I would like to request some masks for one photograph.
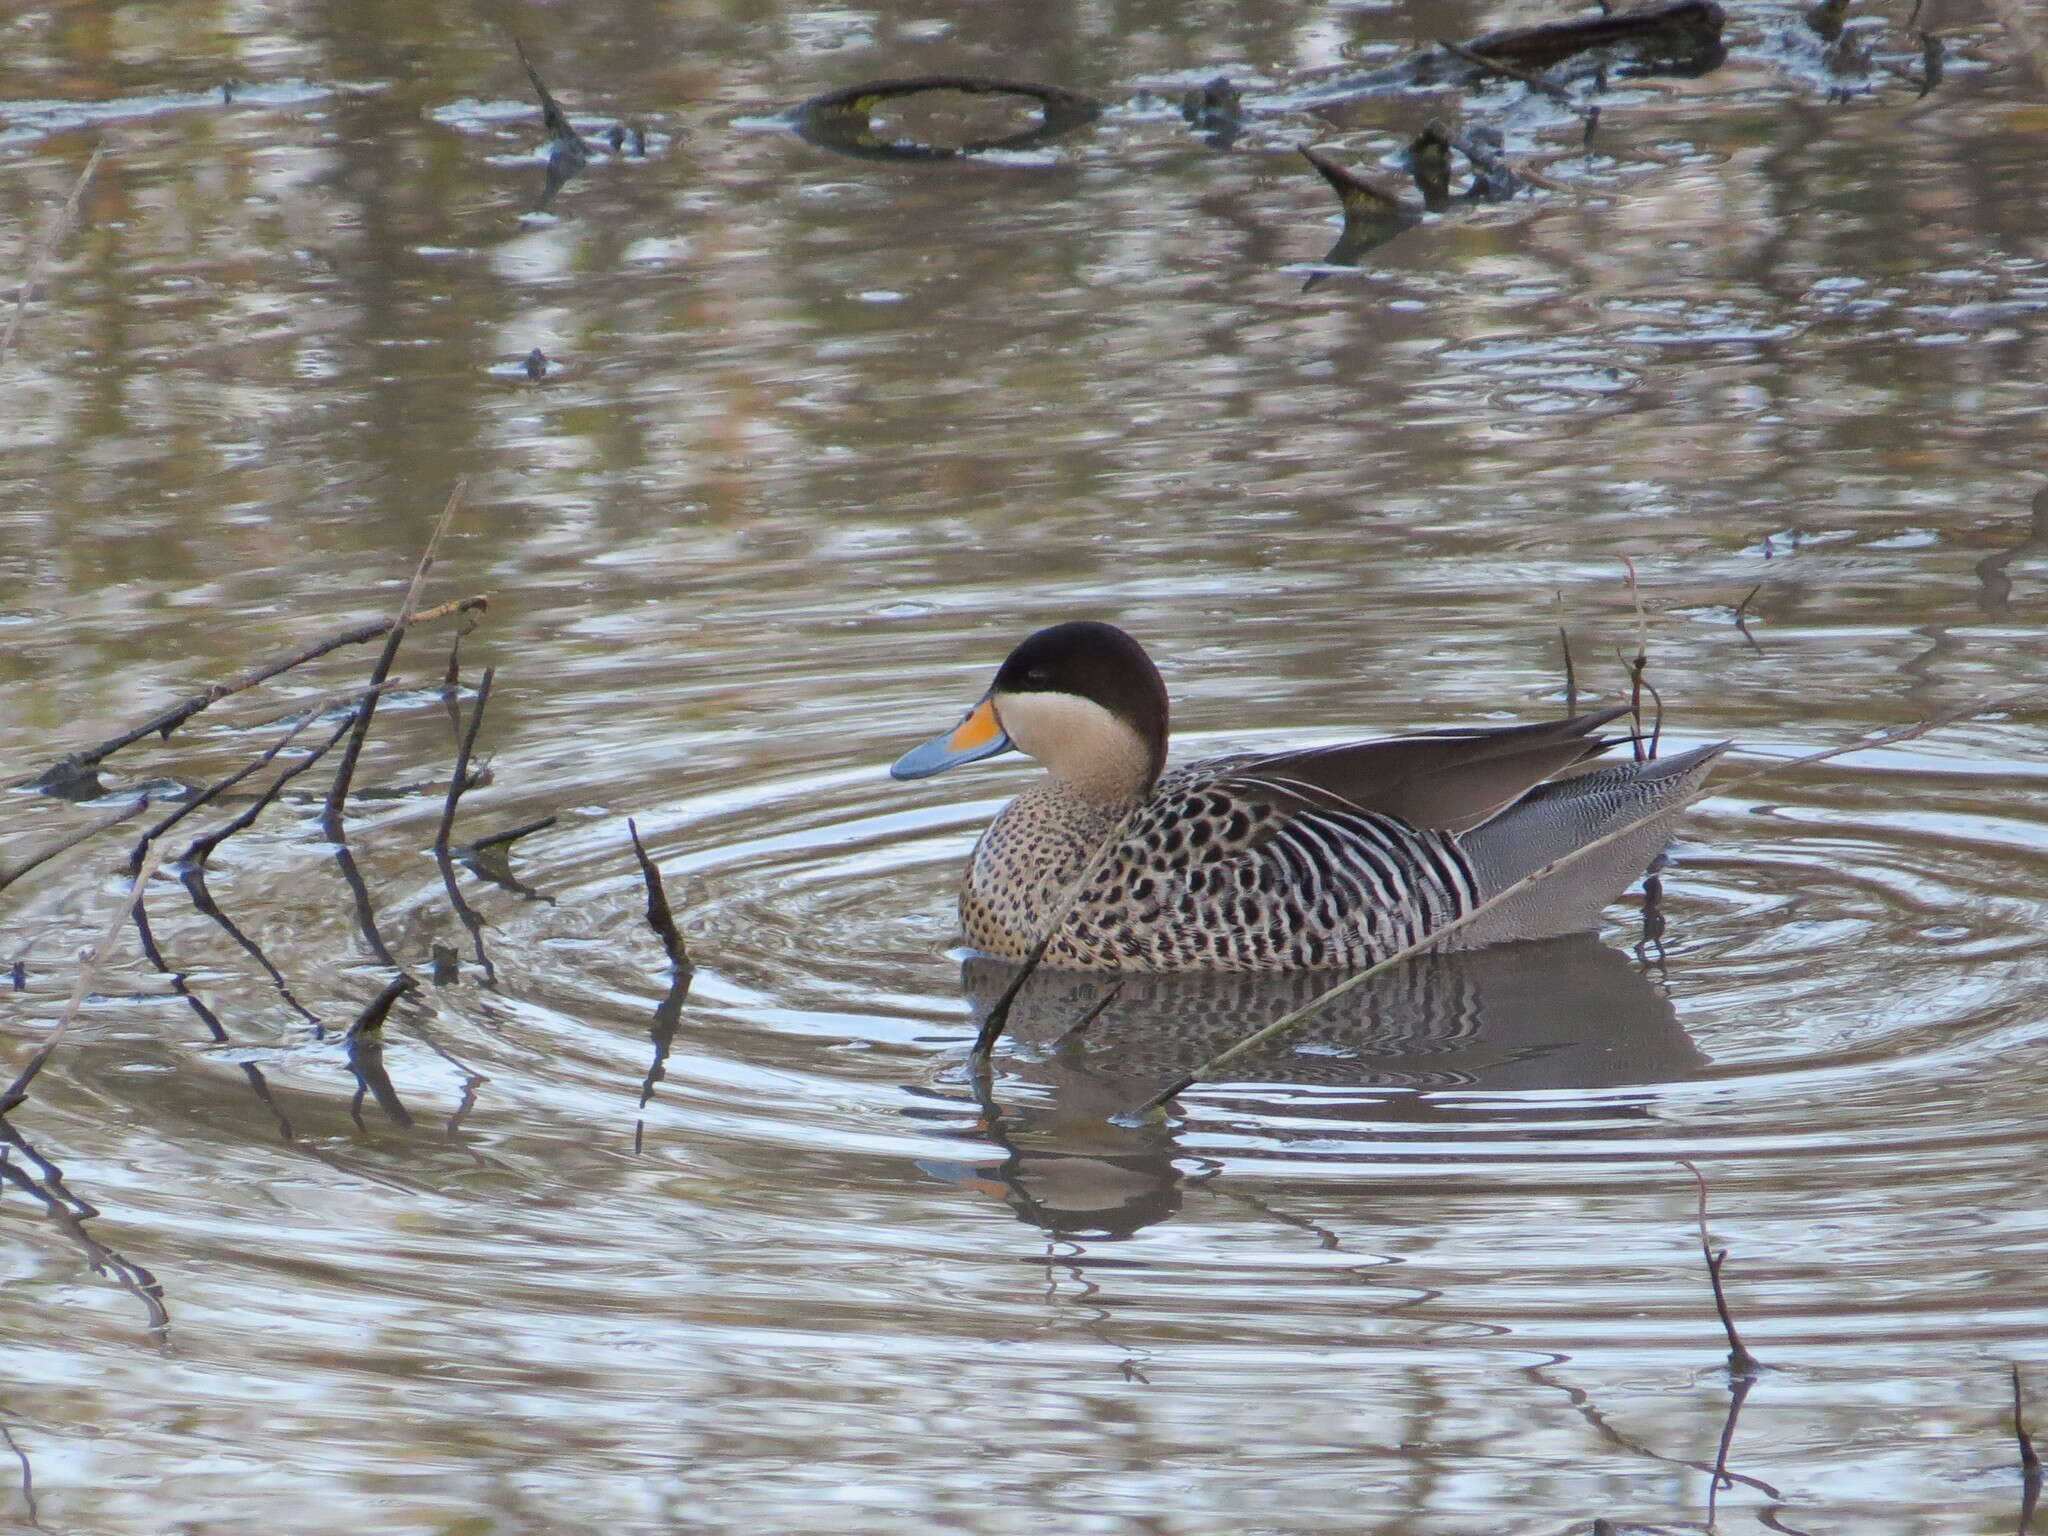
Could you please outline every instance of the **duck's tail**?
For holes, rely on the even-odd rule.
[[[1603,910],[1643,873],[1668,842],[1689,798],[1731,743],[1720,742],[1669,757],[1623,763],[1542,784],[1503,813],[1458,838],[1474,869],[1482,899],[1488,898],[1580,846],[1640,819],[1642,824],[1502,903],[1448,940],[1445,948],[1467,948],[1504,941],[1550,937],[1597,927]]]

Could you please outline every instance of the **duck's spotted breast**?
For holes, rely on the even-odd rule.
[[[1044,784],[1017,797],[988,828],[976,849],[961,905],[967,942],[992,955],[1019,959],[1035,942],[1098,846],[1129,817],[1114,852],[1090,878],[1044,958],[1051,967],[1151,971],[1357,967],[1393,954],[1476,906],[1480,898],[1471,865],[1452,837],[1369,812],[1302,807],[1284,793],[1264,793],[1256,779],[1232,775],[1251,759],[1219,759],[1167,772],[1137,807],[1096,804]]]

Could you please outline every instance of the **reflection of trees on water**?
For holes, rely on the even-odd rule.
[[[1779,93],[1740,103],[1685,95],[1608,115],[1600,147],[1624,172],[1611,199],[1520,206],[1506,222],[1445,224],[1402,256],[1394,287],[1426,294],[1421,312],[1388,313],[1375,291],[1317,305],[1311,356],[1327,362],[1327,384],[1287,392],[1310,341],[1284,307],[1219,339],[1215,303],[1282,291],[1267,268],[1320,253],[1322,204],[1314,181],[1255,148],[1215,157],[1166,128],[1099,147],[1087,182],[1062,169],[799,195],[846,172],[783,140],[701,124],[662,162],[591,167],[548,228],[517,224],[533,167],[481,165],[538,133],[461,133],[424,116],[464,95],[519,100],[522,78],[501,41],[413,12],[388,36],[349,6],[289,38],[180,38],[175,83],[199,94],[236,75],[384,83],[304,107],[198,106],[132,127],[94,189],[59,295],[36,314],[27,355],[55,387],[20,411],[30,439],[128,444],[128,453],[26,456],[68,515],[26,520],[26,548],[101,585],[273,564],[291,550],[281,534],[207,515],[241,503],[296,502],[333,538],[380,553],[412,539],[419,511],[396,488],[514,464],[546,473],[559,462],[606,487],[603,510],[520,512],[496,531],[507,562],[539,572],[560,517],[591,516],[624,530],[666,525],[681,498],[720,518],[776,507],[906,509],[941,475],[950,502],[990,514],[1019,490],[1084,506],[1107,484],[1177,475],[1197,494],[1266,458],[1330,465],[1289,487],[1306,522],[1352,523],[1365,444],[1377,497],[1440,485],[1448,447],[1539,393],[1570,406],[1575,377],[1612,376],[1573,408],[1606,466],[1710,485],[1726,499],[1782,497],[1816,454],[1849,451],[1968,467],[2013,450],[2010,405],[2034,399],[2039,343],[1999,315],[2016,275],[1930,286],[1924,275],[2027,252],[2038,235],[2041,167],[2029,140],[1966,106],[1983,81],[1962,70],[1905,127]],[[1438,6],[1414,17],[1241,4],[1220,12],[1151,4],[1123,14],[1114,38],[1068,7],[1026,7],[993,14],[974,44],[1016,72],[1114,95],[1129,79],[1238,63],[1277,74],[1334,64],[1366,44],[1474,34],[1498,18],[1485,6]],[[785,103],[793,82],[842,74],[782,12],[747,27],[641,5],[600,18],[550,17],[557,88],[576,100],[689,117]],[[52,36],[0,75],[6,96],[131,95],[164,80],[113,62],[125,40],[86,28]],[[571,421],[489,375],[491,363],[538,345],[596,366]],[[807,355],[817,334],[861,329],[844,296],[910,254],[918,290],[877,313],[873,344],[856,362]],[[1187,411],[1122,443],[1046,428],[1042,407],[1075,399],[1116,420],[1179,394]],[[1474,447],[1543,500],[1542,471],[1587,462],[1587,438],[1543,435]],[[13,228],[31,229],[72,168],[62,157],[0,191]],[[1696,344],[1631,341],[1665,300],[1709,310]],[[1414,130],[1414,104],[1375,104],[1351,127],[1367,148]],[[683,259],[637,281],[631,248],[656,231],[690,242]],[[902,331],[972,312],[973,345],[903,344]],[[929,463],[934,410],[981,448],[969,462]],[[1498,362],[1444,355],[1507,335],[1536,353]],[[1815,282],[1866,278],[1863,297],[1816,298]],[[862,462],[821,459],[857,426]],[[1714,335],[1790,329],[1775,339],[1723,344]],[[1107,284],[1121,300],[1100,314],[1084,295]],[[1975,339],[1918,346],[1954,325]],[[1515,288],[1563,287],[1532,305]],[[916,249],[884,250],[914,226]]]

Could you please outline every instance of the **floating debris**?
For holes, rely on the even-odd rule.
[[[1712,71],[1725,61],[1724,10],[1712,0],[1676,0],[1672,3],[1577,20],[1489,33],[1462,43],[1449,43],[1371,71],[1332,76],[1308,86],[1259,102],[1256,115],[1273,115],[1416,89],[1443,86],[1469,87],[1495,75],[1516,78],[1547,94],[1564,95],[1562,84],[1541,78],[1542,72],[1591,54],[1581,71],[1597,78],[1610,74],[1625,78],[1657,76],[1695,77]]]
[[[1183,117],[1212,149],[1229,149],[1244,130],[1245,122],[1241,115],[1243,93],[1225,76],[1219,75],[1200,87],[1188,90],[1183,97],[1181,107]]]
[[[550,361],[541,349],[537,347],[530,351],[523,363],[523,370],[528,378],[537,382],[544,379],[549,372]]]
[[[933,75],[862,82],[814,97],[794,108],[790,120],[798,135],[817,146],[859,158],[883,161],[939,161],[998,152],[1018,152],[1037,148],[1094,121],[1103,112],[1102,104],[1079,93],[1041,83],[962,75]],[[948,146],[883,134],[873,123],[873,112],[883,103],[934,92],[955,92],[976,96],[1013,96],[1037,102],[1042,118],[1037,125],[1001,137]]]

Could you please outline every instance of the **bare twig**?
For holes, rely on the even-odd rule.
[[[222,700],[347,645],[366,643],[390,632],[394,621],[387,618],[356,625],[329,635],[289,655],[266,662],[213,685],[150,718],[143,723],[93,747],[69,755],[18,787],[46,790],[73,781],[116,752],[153,734],[165,738],[189,719]],[[479,612],[489,607],[486,595],[475,595],[412,614],[407,623],[415,627],[450,615]]]
[[[372,671],[368,686],[377,690],[384,684],[407,629],[413,624],[418,597],[432,568],[440,542],[467,492],[467,480],[457,480],[432,531],[394,619],[390,622],[382,651]],[[346,840],[342,819],[343,805],[375,711],[376,696],[373,692],[356,715],[354,727],[320,818],[321,833],[332,843],[343,844]]]
[[[1783,771],[1910,740],[1959,721],[2041,700],[2048,688],[2035,688],[1994,700],[1983,701],[1862,740],[1767,764],[1714,786],[1704,786],[1674,804],[1656,806],[1573,849],[1500,890],[1465,913],[1435,929],[1416,942],[1355,973],[1288,1014],[1242,1038],[1139,1106],[1138,1114],[1155,1111],[1218,1068],[1289,1031],[1330,1004],[1394,966],[1437,947],[1442,941],[1583,857],[1613,844],[1654,820],[1733,789]]]
[[[194,840],[180,857],[180,864],[201,868],[222,842],[253,824],[291,781],[318,763],[351,727],[358,713],[367,706],[367,698],[347,713],[326,740],[312,750],[306,757],[283,770],[264,793],[250,806],[223,826]]]
[[[143,1304],[151,1335],[161,1348],[166,1344],[170,1318],[164,1302],[163,1287],[153,1273],[99,1241],[86,1228],[83,1221],[99,1214],[94,1208],[63,1197],[55,1179],[46,1185],[9,1160],[0,1159],[0,1176],[42,1203],[49,1219],[81,1249],[94,1272],[108,1277]],[[0,1132],[13,1146],[27,1147],[12,1127],[0,1119]]]
[[[13,356],[33,293],[41,284],[62,242],[74,225],[83,196],[107,148],[103,140],[94,148],[54,221],[46,231],[31,260],[16,295],[16,303],[4,332],[0,334],[0,366]]]
[[[347,1063],[360,1084],[350,1111],[361,1128],[360,1104],[365,1091],[375,1098],[389,1119],[401,1126],[411,1126],[412,1118],[401,1102],[383,1064],[383,1023],[397,999],[418,986],[409,975],[401,974],[388,983],[359,1016],[346,1034]]]
[[[1560,642],[1566,694],[1566,715],[1570,716],[1578,714],[1578,691],[1575,662],[1567,625],[1567,614],[1564,594],[1562,588],[1554,590],[1554,605],[1557,617],[1557,630]]]
[[[480,837],[465,845],[471,852],[483,852],[507,845],[550,827],[558,822],[559,816],[551,815],[511,828]]]
[[[161,851],[153,846],[135,874],[128,892],[112,915],[95,946],[80,954],[80,967],[72,994],[56,1026],[5,1091],[0,1093],[0,1116],[9,1113],[25,1099],[30,1086],[52,1056],[85,1000],[95,972],[111,951],[157,865]]]
[[[4,1440],[19,1462],[21,1470],[20,1487],[30,1528],[40,1533],[48,1531],[40,1522],[39,1510],[34,1490],[32,1467],[29,1457],[16,1440],[6,1423],[0,1423],[0,1438]]]
[[[180,804],[174,811],[146,831],[131,850],[128,866],[131,875],[138,868],[149,846],[185,818],[215,800],[229,789],[262,769],[277,757],[321,711],[317,709],[306,714],[277,741],[253,760]]]
[[[347,1032],[346,1038],[355,1041],[380,1032],[387,1016],[400,997],[417,989],[417,983],[408,975],[402,974],[393,978],[362,1011]]]
[[[1763,583],[1759,582],[1750,589],[1736,609],[1734,615],[1734,624],[1757,654],[1762,654],[1762,648],[1748,628],[1746,618],[1749,609],[1755,598],[1761,590]]]
[[[461,894],[448,845],[459,801],[468,783],[469,765],[495,677],[495,667],[487,667],[482,674],[476,702],[461,738],[432,851],[453,907],[470,936],[487,985],[496,985],[495,972],[484,943],[482,919]]]
[[[1567,89],[1544,77],[1490,57],[1462,44],[1439,38],[1439,46],[1449,53],[1478,69],[1520,82],[1582,114],[1587,110],[1575,101]]]
[[[1722,1277],[1722,1269],[1727,1258],[1727,1249],[1714,1250],[1709,1239],[1707,1224],[1707,1184],[1700,1170],[1690,1160],[1680,1159],[1680,1164],[1692,1174],[1697,1186],[1697,1204],[1696,1217],[1701,1250],[1707,1266],[1715,1306],[1729,1345],[1728,1368],[1736,1378],[1754,1377],[1764,1368],[1742,1343],[1727,1302]]]
[[[1077,1041],[1089,1027],[1093,1025],[1121,994],[1125,985],[1125,978],[1118,978],[1075,1022],[1058,1037],[1058,1044],[1066,1045]]]
[[[0,871],[0,891],[5,889],[35,869],[104,831],[131,819],[153,802],[145,795],[131,805],[69,834],[18,864]]]
[[[1636,570],[1632,558],[1623,556],[1626,578],[1637,621],[1637,646],[1634,656],[1625,660],[1631,683],[1631,697],[1630,706],[1634,736],[1631,744],[1634,757],[1638,761],[1655,757],[1654,732],[1647,737],[1643,729],[1642,696],[1645,688],[1647,661],[1647,620]],[[1659,700],[1658,730],[1661,731],[1661,700]],[[1653,743],[1647,753],[1644,746],[1647,738]]]
[[[677,927],[667,898],[661,873],[642,844],[635,822],[629,818],[629,833],[646,888],[646,920],[660,940],[675,972],[679,974],[693,969],[684,940]]]
[[[2023,1494],[2018,1529],[2019,1536],[2026,1536],[2040,1495],[2043,1479],[2043,1466],[2025,1423],[2021,1375],[2019,1365],[2015,1362],[2011,1367],[2013,1406],[2013,1431],[2019,1454],[2023,1481]]]
[[[991,1052],[1004,1030],[1016,1000],[1028,979],[1035,972],[1071,911],[1094,876],[1120,844],[1137,811],[1135,807],[1113,826],[1067,889],[1047,923],[1045,931],[1029,951],[983,1021],[969,1055],[970,1069],[977,1080],[986,1080],[991,1074]]]

